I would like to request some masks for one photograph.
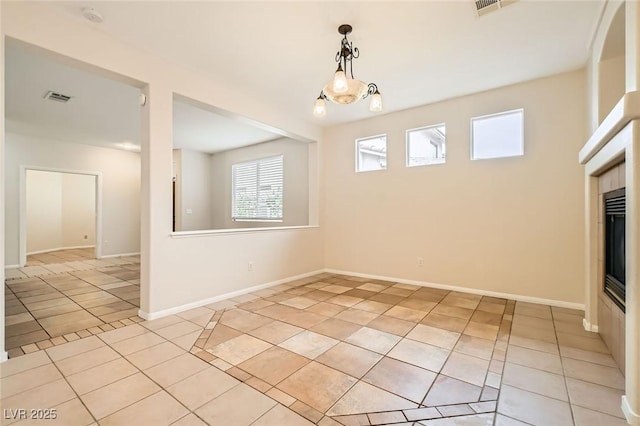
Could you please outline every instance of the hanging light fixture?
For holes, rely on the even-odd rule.
[[[352,61],[359,57],[359,51],[357,47],[353,47],[353,43],[348,41],[347,36],[352,30],[352,26],[344,24],[338,28],[338,32],[344,36],[341,42],[340,50],[336,54],[335,60],[338,64],[333,80],[326,84],[316,99],[313,112],[316,117],[323,117],[326,113],[326,99],[337,104],[351,104],[372,95],[369,108],[371,112],[378,112],[382,111],[382,98],[376,84],[372,83],[367,84],[353,77]],[[348,69],[349,77],[347,74]]]

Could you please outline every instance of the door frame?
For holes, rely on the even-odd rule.
[[[20,198],[19,205],[19,267],[25,267],[27,258],[27,247],[26,192],[26,174],[28,170],[74,174],[95,176],[95,255],[98,260],[102,257],[102,173],[99,171],[95,171],[68,169],[37,166],[20,165],[19,184],[19,194]]]

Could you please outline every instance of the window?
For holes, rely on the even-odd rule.
[[[446,130],[443,124],[414,129],[407,130],[406,135],[406,167],[421,166],[435,164],[442,164],[446,162]]]
[[[356,171],[359,172],[382,170],[386,169],[387,165],[387,138],[385,134],[377,136],[359,139],[356,140]]]
[[[269,221],[281,221],[283,217],[283,155],[234,164],[232,166],[232,220]]]
[[[474,118],[471,121],[471,159],[485,159],[516,156],[524,155],[524,123],[523,125],[524,114],[523,109],[516,110]]]

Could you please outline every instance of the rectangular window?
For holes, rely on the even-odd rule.
[[[406,131],[406,166],[410,167],[437,164],[442,164],[446,162],[446,128],[444,124],[425,127]]]
[[[387,136],[384,135],[377,136],[359,139],[356,139],[356,172],[362,172],[379,170],[383,170],[387,168]]]
[[[523,109],[520,109],[512,111],[504,112],[480,117],[472,118],[471,123],[471,158],[475,160],[516,156],[520,156],[524,155],[524,113]]]
[[[282,221],[283,217],[283,155],[234,164],[232,166],[232,220],[267,221]]]

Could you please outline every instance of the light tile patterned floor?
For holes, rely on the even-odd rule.
[[[371,424],[422,425],[624,425],[619,405],[624,380],[598,335],[581,330],[582,312],[474,295],[343,276],[322,274],[153,321],[144,321],[12,359],[0,366],[3,408],[56,408],[59,424],[70,425],[169,425],[227,424],[232,425],[367,425]]]
[[[5,300],[6,330],[6,346],[11,357],[71,341],[79,338],[136,322],[139,303],[139,260],[137,256],[93,260],[86,249],[76,249],[29,256],[29,267],[6,270]]]

